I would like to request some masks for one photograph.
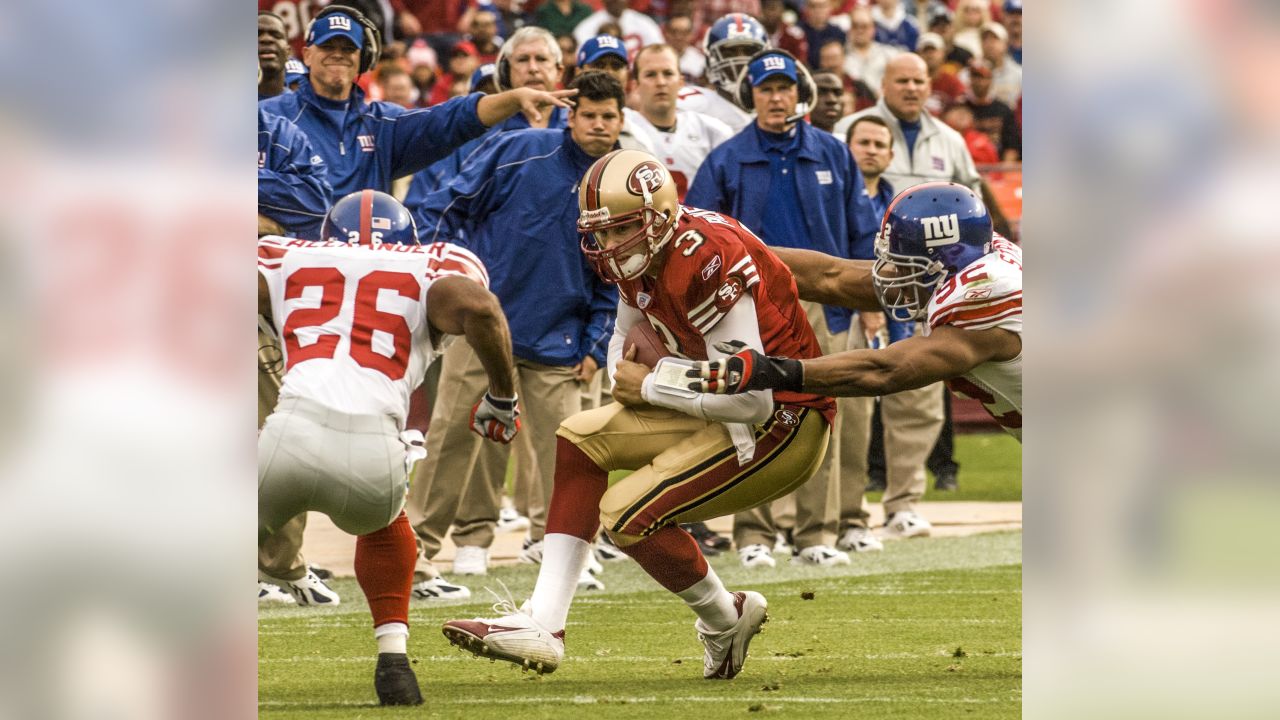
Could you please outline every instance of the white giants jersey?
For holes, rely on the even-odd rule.
[[[653,153],[669,170],[676,184],[680,201],[683,202],[688,187],[703,162],[712,149],[732,137],[733,132],[727,124],[710,116],[690,111],[676,110],[676,127],[670,132],[661,131],[642,115],[638,113],[632,125],[635,135],[646,137]]]
[[[995,234],[991,251],[942,283],[931,297],[928,308],[928,325],[930,329],[948,325],[965,330],[1004,329],[1022,336],[1022,253],[1020,247]],[[956,394],[979,400],[999,425],[1021,441],[1022,355],[1007,361],[983,363],[961,377],[946,381],[948,386]]]
[[[679,91],[677,97],[677,108],[710,116],[728,125],[735,135],[751,123],[754,115],[744,110],[731,101],[727,100],[714,89],[691,85],[685,85]]]
[[[431,340],[426,313],[427,293],[433,281],[447,275],[465,275],[487,286],[487,275],[482,263],[471,252],[445,242],[421,246],[397,245],[353,246],[343,242],[320,242],[268,236],[258,240],[258,269],[269,290],[273,325],[280,338],[285,363],[280,398],[302,397],[343,413],[358,415],[391,415],[403,429],[408,411],[410,393],[422,382],[427,367],[437,352]]]

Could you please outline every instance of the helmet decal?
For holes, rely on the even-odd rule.
[[[628,179],[627,190],[634,195],[643,196],[651,194],[659,189],[665,180],[666,172],[662,165],[654,161],[646,161],[637,166],[632,172]]]

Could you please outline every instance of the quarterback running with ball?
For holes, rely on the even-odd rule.
[[[786,268],[756,236],[729,216],[679,205],[675,181],[659,160],[644,152],[619,149],[594,162],[580,184],[578,229],[583,233],[582,248],[597,274],[620,289],[617,319],[608,354],[608,376],[612,379],[614,403],[569,417],[560,425],[542,565],[532,597],[518,609],[512,600],[495,606],[501,617],[446,621],[442,630],[450,641],[480,656],[506,660],[540,672],[555,671],[564,656],[567,617],[580,574],[601,524],[614,542],[660,584],[685,602],[697,617],[694,627],[704,647],[704,678],[731,679],[742,669],[749,643],[766,619],[767,602],[759,592],[727,590],[681,523],[709,520],[766,503],[791,492],[814,475],[824,456],[835,411],[834,400],[821,394],[763,389],[727,397],[689,392],[684,372],[694,361],[720,358],[717,346],[737,339],[758,352],[812,359],[821,353]],[[654,369],[634,361],[636,350],[622,346],[636,323],[650,323],[670,353]],[[609,487],[608,473],[615,470],[634,471]]]
[[[957,394],[979,400],[999,425],[1021,442],[1022,414],[1022,249],[992,231],[991,218],[982,202],[968,187],[938,181],[915,186],[894,197],[886,212],[876,244],[875,262],[842,260],[812,251],[777,250],[794,274],[802,299],[863,310],[885,309],[895,321],[924,320],[927,332],[877,350],[854,350],[813,359],[765,355],[746,343],[729,342],[718,349],[731,356],[700,362],[687,372],[692,390],[709,393],[757,392],[763,390],[822,393],[837,396],[882,396],[943,381]]]

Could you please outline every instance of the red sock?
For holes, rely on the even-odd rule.
[[[594,540],[599,528],[599,508],[601,499],[608,486],[608,473],[599,467],[581,450],[571,442],[558,436],[555,462],[554,487],[548,510],[545,532],[568,534],[590,542]]]
[[[354,565],[356,577],[369,604],[375,627],[394,622],[408,624],[408,612],[417,552],[414,533],[405,513],[401,513],[389,526],[375,532],[357,537]]]
[[[687,532],[676,525],[669,525],[653,533],[648,537],[621,549],[635,561],[667,590],[677,593],[689,588],[707,575],[708,565],[695,539]]]

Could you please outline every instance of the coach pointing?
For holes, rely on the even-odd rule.
[[[489,127],[521,111],[535,117],[551,105],[569,107],[563,98],[573,95],[573,91],[546,92],[524,87],[493,95],[470,94],[427,109],[409,110],[389,102],[365,102],[363,91],[355,85],[356,77],[376,65],[382,41],[378,30],[360,11],[341,5],[330,5],[318,14],[308,30],[302,57],[310,75],[300,81],[296,92],[263,100],[259,105],[268,112],[288,118],[304,131],[327,166],[335,198],[366,188],[390,193],[391,180],[420,171],[467,141],[484,133]]]

